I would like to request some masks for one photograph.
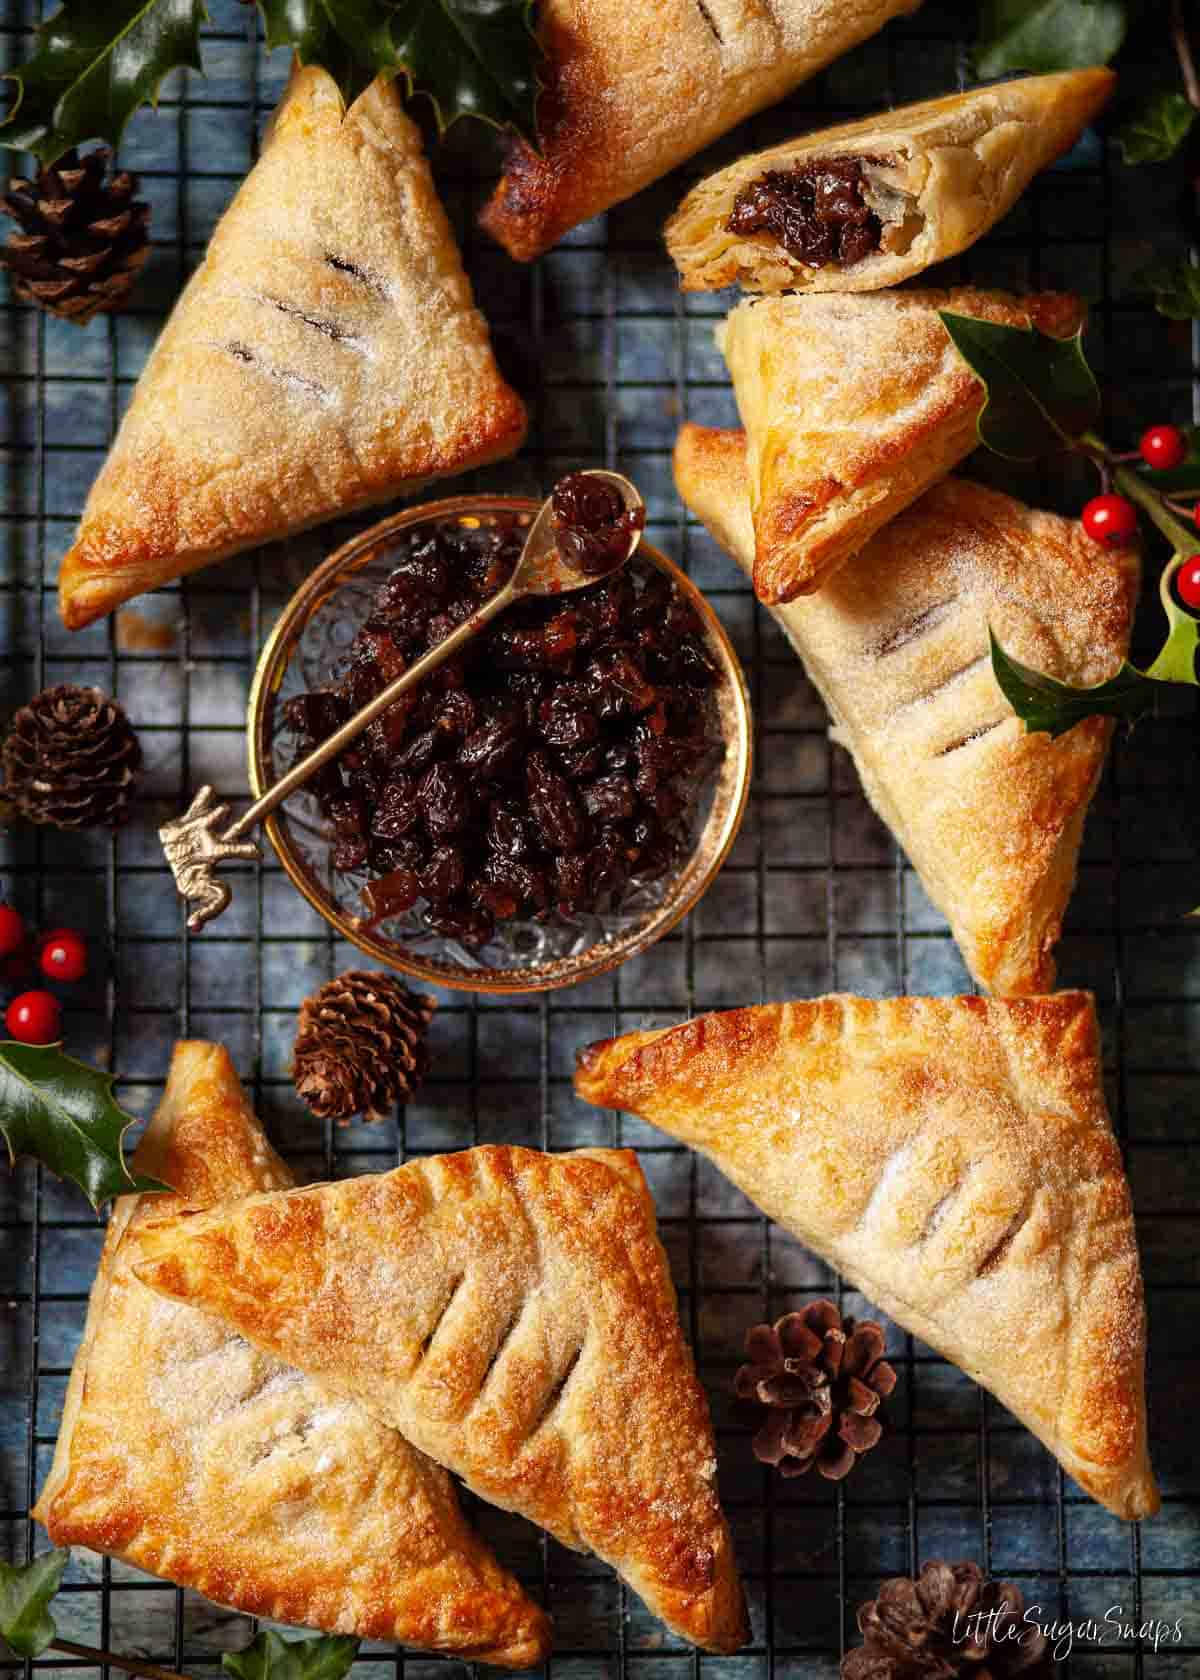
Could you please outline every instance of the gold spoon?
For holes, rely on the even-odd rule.
[[[583,570],[572,555],[575,544],[563,541],[551,497],[547,498],[534,519],[510,582],[443,640],[395,679],[255,801],[223,834],[216,831],[229,817],[229,804],[217,803],[211,786],[201,787],[185,814],[160,827],[159,836],[181,897],[196,906],[188,916],[188,928],[195,933],[225,910],[232,899],[229,886],[215,877],[216,865],[230,860],[260,860],[260,845],[241,838],[331,760],[414,685],[421,682],[516,600],[529,595],[555,596],[590,587],[625,566],[639,545],[645,518],[645,503],[632,481],[614,472],[598,470],[572,476],[593,478],[618,490],[630,525],[627,548],[597,570]]]

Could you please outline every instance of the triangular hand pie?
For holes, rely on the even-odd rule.
[[[213,234],[205,260],[186,286],[146,366],[110,454],[90,494],[75,542],[61,564],[59,605],[68,628],[78,628],[130,598],[214,561],[512,452],[525,432],[523,404],[500,376],[445,214],[436,196],[417,128],[405,114],[394,83],[373,83],[345,116],[338,87],[322,69],[298,69],[276,114],[262,153]]]
[[[1102,768],[1113,724],[1092,716],[1058,738],[1028,733],[999,688],[991,668],[988,628],[1017,659],[1073,685],[1091,685],[1114,675],[1127,649],[1139,578],[1135,554],[1102,549],[1085,536],[1078,522],[1031,509],[999,492],[951,478],[930,490],[883,530],[817,594],[773,611],[828,705],[836,738],[852,753],[867,795],[909,856],[931,900],[946,917],[975,980],[1000,996],[1046,991],[1054,981],[1053,951],[1072,888],[1085,815]],[[681,497],[749,573],[754,566],[754,544],[742,434],[687,426],[677,441],[674,470]]]
[[[964,287],[948,291],[888,291],[875,294],[764,297],[743,301],[716,331],[730,370],[746,435],[756,546],[754,581],[757,597],[770,606],[816,589],[880,528],[962,460],[978,443],[976,424],[986,389],[960,356],[938,314],[942,310],[1067,337],[1081,327],[1085,311],[1081,301],[1058,293],[1022,298]]]
[[[617,1569],[667,1625],[700,1646],[732,1651],[747,1638],[743,1597],[716,1486],[715,1449],[707,1405],[678,1323],[676,1301],[648,1190],[632,1153],[605,1151],[555,1156],[518,1148],[485,1147],[414,1161],[392,1172],[247,1200],[220,1210],[146,1225],[136,1275],[163,1293],[217,1314],[250,1341],[360,1401],[494,1503],[533,1518],[570,1548],[593,1551]]]
[[[670,1030],[633,1033],[584,1050],[575,1079],[578,1093],[590,1102],[635,1113],[705,1154],[766,1213],[825,1259],[894,1319],[987,1387],[1038,1436],[1085,1489],[1116,1514],[1133,1520],[1159,1508],[1145,1434],[1143,1293],[1129,1192],[1105,1107],[1096,1019],[1087,994],[1067,993],[1016,1002],[908,997],[880,1002],[842,996],[709,1015]]]
[[[482,217],[483,224],[518,260],[530,261],[577,224],[638,192],[747,116],[774,101],[879,30],[894,16],[915,10],[921,0],[857,0],[841,6],[821,0],[656,0],[655,5],[630,5],[627,0],[541,0],[538,31],[545,55],[538,70],[545,87],[538,104],[538,148],[515,141],[503,176]]]
[[[349,1399],[338,1397],[241,1340],[205,1313],[162,1300],[134,1278],[130,1264],[139,1229],[190,1202],[203,1205],[291,1184],[290,1174],[267,1144],[223,1048],[189,1041],[177,1045],[162,1103],[136,1152],[135,1166],[175,1186],[180,1195],[121,1198],[111,1220],[70,1385],[52,1470],[34,1512],[58,1545],[87,1545],[249,1613],[324,1630],[403,1642],[519,1669],[542,1662],[550,1650],[549,1622],[464,1521],[447,1473]]]
[[[1098,68],[1016,79],[897,109],[811,134],[742,158],[697,184],[668,223],[665,236],[685,290],[717,289],[737,282],[751,290],[867,291],[892,286],[969,247],[1009,211],[1034,175],[1071,147],[1108,100],[1117,82],[1112,72]]]

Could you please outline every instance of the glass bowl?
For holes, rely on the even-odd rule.
[[[334,871],[330,836],[315,798],[300,788],[264,824],[272,846],[294,885],[337,932],[373,959],[405,975],[439,986],[488,993],[535,992],[601,976],[654,943],[694,907],[716,876],[736,836],[747,801],[752,757],[750,711],[744,675],[728,637],[702,594],[671,560],[643,541],[638,555],[668,576],[693,607],[721,677],[711,693],[725,754],[700,794],[693,850],[685,863],[662,880],[640,888],[619,913],[560,918],[550,927],[530,921],[501,924],[501,936],[479,954],[421,927],[415,911],[372,925],[361,913],[365,874]],[[465,496],[421,504],[380,522],[333,553],[295,592],[263,648],[251,690],[248,741],[250,785],[256,799],[295,761],[296,747],[280,723],[282,705],[290,696],[329,681],[369,612],[375,591],[396,561],[395,538],[420,524],[457,518],[486,521],[497,515],[533,516],[539,503],[513,497]]]

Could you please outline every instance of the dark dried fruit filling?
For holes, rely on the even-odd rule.
[[[498,923],[521,917],[544,921],[618,910],[635,890],[674,871],[691,850],[698,794],[722,756],[713,691],[719,676],[692,608],[664,574],[637,558],[613,577],[563,598],[528,598],[516,604],[379,719],[310,784],[334,836],[334,867],[367,874],[367,915],[374,922],[415,910],[426,928],[476,949],[492,939]],[[332,683],[287,701],[283,717],[305,753],[503,586],[515,568],[529,522],[503,517],[421,526],[406,535],[399,557]]]
[[[767,232],[795,259],[815,269],[831,264],[847,268],[880,250],[883,224],[864,199],[863,159],[833,158],[812,161],[791,170],[768,171],[737,194],[727,226],[728,230],[742,237]]]
[[[617,487],[591,473],[572,473],[559,480],[554,489],[552,500],[555,522],[556,546],[565,562],[586,577],[605,575],[624,562],[629,552],[630,538],[645,525],[643,508],[628,509]]]

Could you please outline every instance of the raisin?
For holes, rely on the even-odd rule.
[[[418,876],[421,891],[433,904],[444,904],[462,891],[466,878],[465,861],[461,849],[448,845],[441,845],[434,850]]]
[[[583,789],[581,795],[585,810],[590,818],[601,823],[615,823],[625,821],[634,815],[637,801],[634,789],[628,778],[618,773],[613,773],[599,778]]]
[[[417,876],[410,869],[398,868],[367,884],[363,894],[369,921],[375,922],[404,913],[415,903],[419,895]]]
[[[435,840],[447,835],[456,833],[466,827],[471,813],[471,799],[461,771],[450,763],[440,762],[431,766],[422,777],[417,789],[417,798],[426,829]]]
[[[385,784],[380,801],[372,813],[370,827],[372,836],[390,840],[402,837],[416,827],[420,820],[420,808],[417,801],[417,780],[413,775],[401,773]]]
[[[552,768],[545,752],[536,751],[527,758],[525,775],[531,810],[543,846],[550,851],[574,852],[582,846],[586,838],[586,821],[568,782]]]

